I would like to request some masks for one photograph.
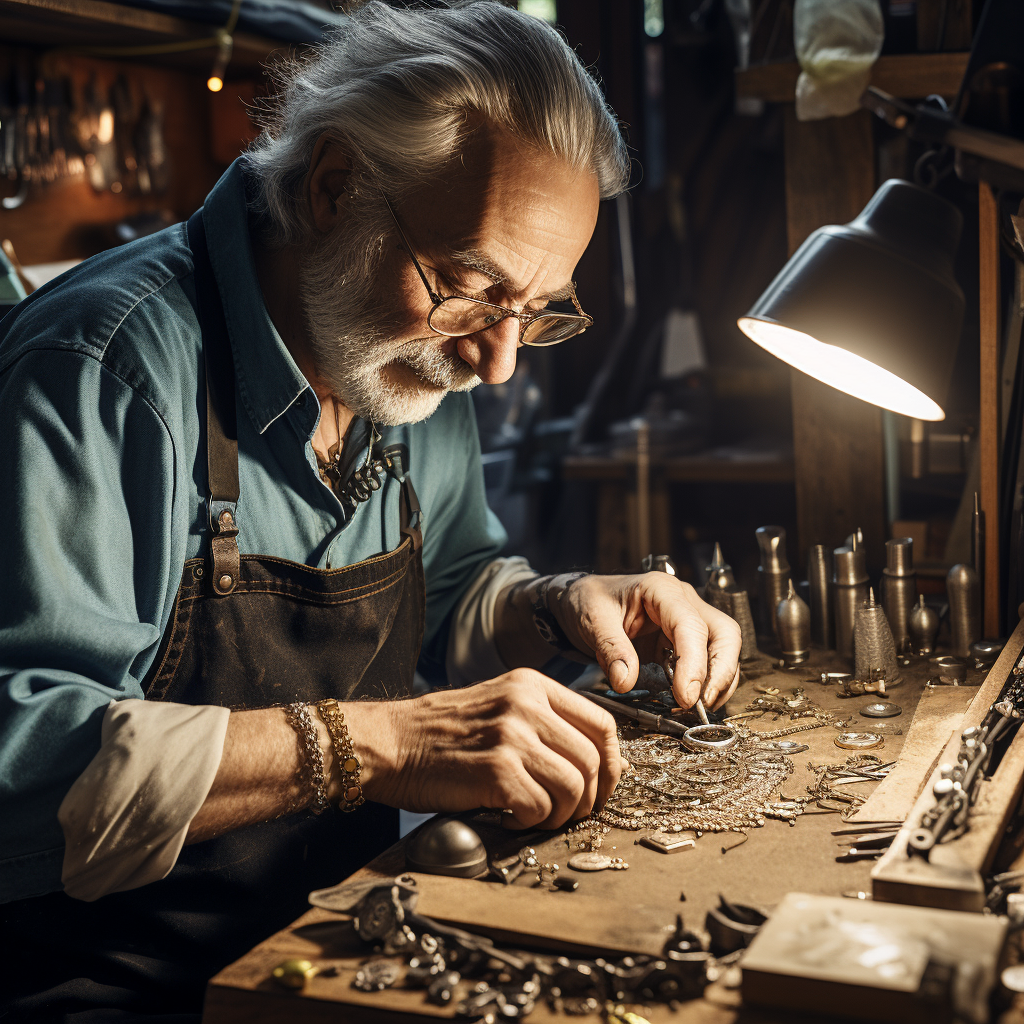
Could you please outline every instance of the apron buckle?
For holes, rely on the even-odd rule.
[[[235,516],[236,502],[213,500],[210,504],[210,522],[213,533],[211,540],[211,551],[212,565],[211,580],[214,593],[221,596],[225,596],[233,592],[237,585],[240,573],[240,556],[236,540],[238,532]]]

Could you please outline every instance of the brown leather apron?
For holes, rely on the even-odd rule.
[[[248,709],[332,697],[342,700],[394,698],[410,695],[424,627],[425,598],[418,505],[401,451],[387,448],[383,459],[401,485],[401,543],[393,550],[340,569],[322,570],[275,557],[237,553],[234,512],[238,497],[238,458],[233,364],[224,316],[209,260],[200,210],[188,223],[207,380],[207,456],[212,534],[209,557],[188,560],[161,649],[144,684],[147,699]],[[299,814],[239,829],[218,838],[184,847],[172,872],[163,880],[87,904],[57,892],[0,907],[13,959],[5,955],[5,982],[0,1001],[13,1015],[5,1020],[127,1021],[152,1013],[186,1021],[199,1010],[207,978],[304,912],[310,890],[337,883],[397,839],[397,810],[369,803],[352,813]]]

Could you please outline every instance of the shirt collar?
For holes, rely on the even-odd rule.
[[[258,279],[251,244],[245,180],[241,159],[236,159],[219,180],[207,197],[203,210],[210,259],[222,301],[235,364],[239,395],[258,432],[262,434],[284,413],[309,386],[277,331],[266,309]]]

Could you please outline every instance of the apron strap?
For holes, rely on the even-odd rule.
[[[206,423],[209,520],[211,529],[212,585],[215,594],[225,596],[236,588],[240,572],[240,557],[237,544],[236,508],[239,495],[238,457],[234,366],[223,308],[210,261],[202,213],[199,209],[187,222],[187,236],[193,259],[197,309],[202,335],[206,398]]]

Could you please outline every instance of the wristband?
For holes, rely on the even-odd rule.
[[[360,781],[361,763],[354,750],[349,731],[338,703],[335,699],[329,698],[319,702],[316,706],[330,734],[340,781],[340,793],[339,808],[345,812],[351,812],[365,802]]]
[[[316,729],[306,704],[294,703],[285,707],[285,712],[289,722],[296,731],[300,741],[300,751],[301,763],[299,771],[300,788],[304,791],[313,789],[313,799],[310,809],[315,814],[320,814],[328,808],[329,804],[323,754],[319,742]]]
[[[550,591],[558,580],[563,592],[574,582],[588,574],[584,572],[548,577],[541,583],[531,603],[534,625],[541,638],[548,644],[563,653],[581,653],[577,647],[570,641],[550,608],[549,601]]]

